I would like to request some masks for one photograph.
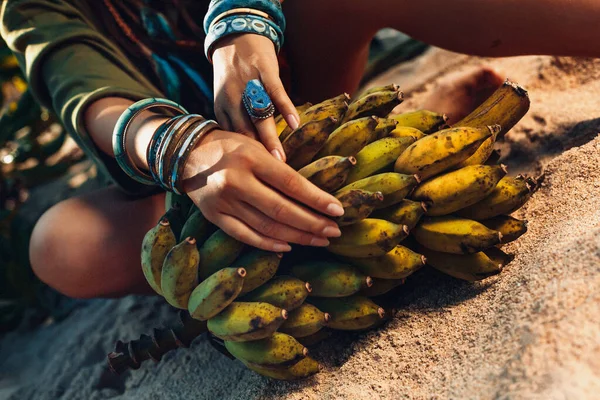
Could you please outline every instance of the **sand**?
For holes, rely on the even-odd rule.
[[[159,364],[147,363],[141,369],[116,377],[107,370],[105,356],[117,339],[132,339],[176,318],[174,311],[159,298],[143,297],[91,301],[62,322],[48,324],[33,330],[22,329],[0,338],[0,398],[19,400],[40,399],[365,399],[595,399],[600,391],[600,136],[600,120],[594,120],[600,108],[600,62],[548,57],[525,57],[491,60],[469,57],[434,49],[410,64],[399,67],[379,78],[378,82],[399,82],[408,94],[404,109],[416,108],[442,78],[481,63],[503,69],[513,79],[529,89],[532,101],[532,111],[507,137],[502,147],[511,173],[545,171],[544,185],[518,214],[529,221],[529,233],[505,248],[517,257],[500,275],[475,284],[458,281],[428,269],[420,270],[398,292],[397,311],[390,323],[373,332],[354,334],[338,333],[311,352],[323,364],[323,372],[306,382],[286,383],[266,380],[216,352],[203,337],[194,342],[191,349],[170,353]]]

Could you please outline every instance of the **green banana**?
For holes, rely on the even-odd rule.
[[[264,302],[289,311],[297,308],[303,303],[312,290],[311,284],[291,276],[277,276],[265,284],[244,296],[242,300],[246,302]]]
[[[142,243],[141,257],[142,271],[148,283],[156,293],[162,295],[161,284],[161,275],[164,261],[169,251],[177,244],[175,236],[171,230],[169,221],[162,218],[158,225],[151,229],[145,236]]]
[[[378,205],[382,203],[384,199],[382,192],[370,192],[365,190],[353,189],[336,194],[335,196],[340,202],[344,209],[344,213],[342,216],[334,218],[334,221],[340,226],[351,225],[368,217]]]
[[[244,244],[228,235],[223,231],[219,229],[206,240],[202,245],[199,250],[202,261],[199,268],[199,275],[200,279],[204,280],[214,273],[223,268],[229,267],[237,258],[244,248]]]
[[[353,225],[341,227],[342,235],[337,238],[330,238],[330,244],[327,249],[332,253],[343,256],[361,258],[381,256],[390,251],[409,234],[408,228],[402,225],[398,225],[384,220],[372,219],[367,218]]]
[[[172,248],[167,255],[163,264],[161,275],[161,286],[162,294],[169,304],[177,308],[184,309],[188,309],[188,301],[191,294],[198,282],[198,267],[200,259],[199,253],[196,247],[196,241],[192,238],[188,238]]]
[[[398,203],[384,209],[377,210],[370,216],[373,218],[382,219],[401,225],[406,225],[410,231],[415,227],[427,210],[426,204],[423,202],[418,202],[406,199],[404,199]]]
[[[421,139],[427,135],[415,128],[402,126],[397,126],[395,129],[390,132],[389,136],[392,137],[412,137],[416,140],[414,141]]]
[[[373,93],[358,99],[350,104],[346,113],[343,118],[342,123],[368,116],[386,117],[398,105],[402,103],[403,99],[403,93],[399,90],[395,91],[386,91]]]
[[[180,238],[182,240],[188,237],[192,237],[196,239],[198,245],[202,244],[213,234],[216,229],[216,226],[206,219],[199,209],[195,209],[182,227]]]
[[[358,294],[369,297],[374,297],[382,295],[387,293],[399,286],[405,283],[405,279],[387,279],[373,278],[373,284],[371,287],[362,289]]]
[[[447,215],[479,202],[487,196],[494,192],[499,181],[503,178],[507,171],[505,165],[498,166],[477,165],[473,166],[468,166],[461,169],[443,174],[429,180],[418,186],[411,195],[411,199],[418,201],[424,201],[427,205],[427,215],[433,216]],[[471,219],[477,219],[466,216],[465,217]]]
[[[331,319],[327,327],[340,330],[362,330],[370,328],[380,323],[385,315],[385,310],[366,297],[357,295],[339,298],[311,298],[310,302],[321,310],[330,314]]]
[[[389,85],[374,87],[365,91],[355,98],[359,99],[363,98],[372,94],[380,92],[395,92],[399,91],[400,87],[396,84],[389,84]]]
[[[506,253],[500,249],[496,247],[491,247],[491,248],[484,250],[485,255],[491,260],[495,263],[499,265],[503,268],[507,265],[514,259],[514,255]]]
[[[355,181],[339,190],[336,194],[345,192],[349,190],[363,190],[371,192],[381,192],[383,195],[383,201],[375,206],[376,209],[386,208],[402,201],[406,196],[410,194],[420,181],[416,175],[405,175],[391,172],[374,175]]]
[[[357,163],[350,172],[347,179],[347,183],[351,183],[367,177],[382,170],[391,165],[393,165],[400,155],[415,142],[413,138],[407,137],[399,138],[391,137],[378,140],[371,143],[364,147],[356,156]]]
[[[296,309],[290,312],[287,320],[283,323],[279,329],[280,332],[286,333],[296,338],[303,338],[314,334],[321,330],[325,326],[326,326],[331,317],[328,313],[324,313],[311,304],[305,303]]]
[[[165,219],[169,221],[172,230],[176,238],[178,238],[181,236],[181,232],[185,221],[185,214],[182,213],[182,209],[180,203],[175,202],[166,212],[160,219]]]
[[[328,139],[330,134],[337,126],[338,119],[331,117],[317,121],[311,121],[304,124],[290,134],[282,143],[283,149],[286,155],[288,164],[295,169],[299,169],[310,163],[315,156],[325,144]]]
[[[393,115],[389,115],[388,118],[394,118],[398,123],[398,127],[408,127],[415,128],[426,134],[434,133],[441,129],[446,124],[448,117],[444,114],[440,114],[425,110],[416,111]]]
[[[349,265],[339,263],[319,261],[314,261],[308,263],[297,265],[292,268],[292,274],[302,280],[312,282],[312,290],[309,296],[324,297],[345,297],[356,293],[363,288],[371,286],[373,280],[368,276],[364,275],[356,269]]]
[[[492,218],[501,215],[508,215],[520,208],[527,202],[533,193],[534,189],[531,184],[523,177],[504,177],[487,196],[480,201],[458,211],[457,214],[466,218],[477,220],[483,220]]]
[[[375,129],[379,122],[379,118],[372,116],[351,121],[341,125],[334,131],[330,135],[322,149],[317,153],[316,158],[322,158],[328,156],[335,155],[348,157],[356,155],[361,149],[374,140],[375,136]]]
[[[432,250],[448,253],[459,254],[470,254],[479,252],[501,243],[502,235],[500,232],[490,229],[476,221],[453,216],[443,216],[439,217],[429,217],[425,219],[419,224],[411,232],[415,239],[423,246]]]
[[[299,170],[300,174],[321,189],[327,192],[331,192],[336,190],[343,186],[351,169],[356,163],[355,157],[327,156],[315,161]]]
[[[493,261],[483,252],[465,255],[460,255],[437,252],[420,246],[419,251],[425,255],[427,259],[427,264],[440,271],[456,278],[468,281],[478,281],[500,273],[503,267],[498,263]]]
[[[292,366],[304,358],[308,355],[308,349],[302,345],[293,337],[283,333],[276,332],[270,337],[256,341],[246,342],[224,341],[225,347],[234,357],[243,362],[255,365],[263,368],[284,367]]]
[[[394,167],[396,172],[408,174],[418,174],[422,181],[439,174],[459,164],[474,154],[484,141],[499,131],[499,125],[482,128],[453,128],[441,131],[416,141],[398,157]]]
[[[207,326],[209,331],[215,336],[223,340],[234,341],[250,341],[263,339],[269,337],[278,329],[288,316],[288,312],[284,309],[276,307],[268,303],[254,302],[233,302],[219,314],[208,320]]]
[[[276,368],[278,369],[263,367],[247,363],[245,365],[250,369],[262,375],[273,379],[291,381],[305,379],[319,372],[320,367],[317,361],[309,357],[305,357],[293,366],[285,368]]]
[[[379,122],[374,131],[374,139],[372,140],[377,140],[385,138],[390,136],[391,132],[395,130],[398,123],[396,120],[387,118],[379,118]]]
[[[345,261],[359,269],[364,274],[374,278],[395,280],[404,279],[422,267],[426,262],[425,257],[403,246],[398,245],[393,250],[382,256],[370,258],[344,258]]]
[[[241,268],[225,268],[210,276],[196,287],[190,296],[188,303],[188,310],[191,316],[195,319],[203,321],[207,320],[213,317],[234,301],[241,291],[246,273],[245,269]]]
[[[346,93],[343,94],[327,100],[310,107],[303,112],[299,113],[300,121],[300,125],[313,121],[320,121],[332,117],[340,122],[347,111],[350,98]],[[292,128],[286,127],[280,135],[280,141],[283,142],[292,132]]]
[[[501,243],[505,244],[514,241],[527,232],[527,226],[528,222],[525,220],[520,220],[507,215],[500,215],[489,219],[480,221],[483,225],[492,230],[499,231],[502,235],[502,239]]]
[[[310,335],[302,337],[296,338],[300,343],[307,347],[311,347],[316,345],[332,336],[333,332],[329,329],[320,329],[320,330]]]
[[[198,210],[191,199],[186,195],[178,195],[173,192],[167,192],[165,196],[165,210],[170,210],[176,203],[178,206],[180,211],[179,214],[180,219],[185,220],[193,211],[191,210]],[[182,240],[186,238],[183,236]]]
[[[246,271],[246,275],[243,282],[243,286],[240,295],[243,295],[254,290],[262,285],[273,277],[277,271],[282,258],[282,253],[275,253],[257,249],[253,249],[240,257],[230,266],[233,268],[244,268]]]

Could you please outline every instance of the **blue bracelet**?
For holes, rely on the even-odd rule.
[[[280,1],[276,0],[212,0],[209,5],[208,11],[204,19],[204,30],[207,35],[213,20],[221,14],[230,10],[238,8],[250,8],[265,12],[273,19],[282,32],[286,30],[286,21],[281,6]]]
[[[268,19],[252,15],[235,15],[224,18],[212,26],[205,39],[205,53],[208,60],[212,62],[212,51],[216,42],[225,37],[233,34],[248,33],[256,34],[264,36],[268,38],[273,42],[278,53],[283,43],[283,33],[277,25]]]
[[[152,176],[141,171],[135,164],[126,150],[126,142],[128,130],[134,119],[142,112],[154,108],[164,108],[187,114],[188,112],[180,105],[170,100],[157,98],[149,98],[136,102],[125,110],[118,119],[113,132],[112,142],[114,155],[117,162],[121,169],[131,178],[140,183],[147,185],[156,185],[157,183]]]

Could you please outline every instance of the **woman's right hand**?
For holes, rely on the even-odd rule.
[[[328,246],[328,237],[338,237],[341,233],[336,223],[319,213],[335,217],[343,214],[343,208],[335,197],[319,189],[286,164],[272,157],[260,142],[237,133],[215,130],[208,134],[192,152],[185,167],[183,186],[188,195],[200,209],[206,218],[231,236],[249,245],[269,251],[282,252],[291,250],[288,242],[316,246]]]

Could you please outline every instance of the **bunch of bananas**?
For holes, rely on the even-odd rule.
[[[291,261],[280,266],[282,255],[249,248],[210,224],[188,198],[172,195],[167,196],[167,213],[145,237],[142,248],[142,267],[149,284],[173,306],[187,311],[193,319],[206,322],[206,329],[223,350],[260,374],[273,378],[288,380],[305,378],[319,371],[319,363],[309,356],[306,348],[329,336],[331,330],[363,330],[379,326],[391,314],[372,299],[389,292],[426,264],[456,278],[474,281],[498,274],[511,258],[498,247],[526,233],[526,222],[509,216],[529,199],[538,184],[531,178],[506,176],[506,166],[487,162],[493,152],[496,139],[508,131],[529,109],[529,99],[524,89],[507,81],[495,94],[468,117],[453,127],[446,127],[447,117],[428,111],[418,111],[397,115],[389,114],[403,99],[396,84],[372,89],[353,101],[345,94],[316,105],[300,106],[301,126],[292,132],[280,117],[277,124],[289,164],[318,187],[335,195],[345,207],[345,214],[337,220],[342,232],[340,238],[332,238],[326,252],[292,252],[285,257]]]

